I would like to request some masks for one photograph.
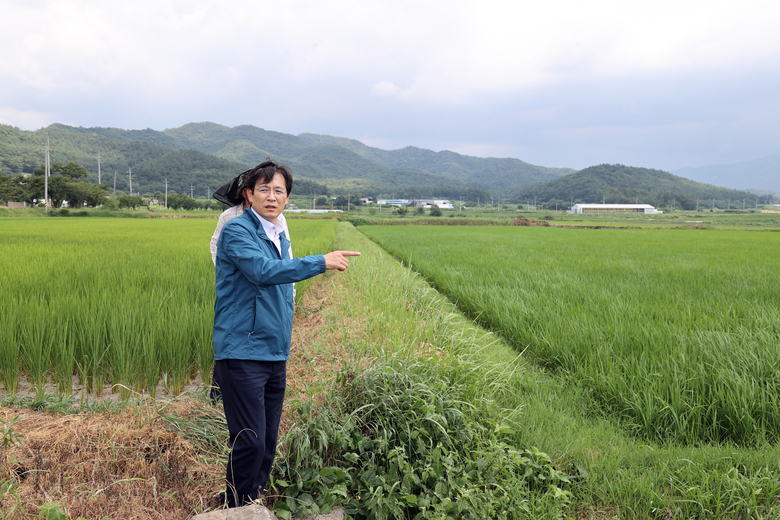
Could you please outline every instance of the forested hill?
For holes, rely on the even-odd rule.
[[[93,182],[97,181],[97,152],[101,152],[103,183],[117,171],[117,189],[127,190],[127,170],[132,167],[135,187],[138,182],[143,192],[164,190],[165,177],[174,191],[189,193],[191,184],[197,196],[212,191],[235,174],[270,157],[292,166],[299,180],[312,180],[297,184],[298,192],[316,192],[326,185],[331,192],[408,197],[442,197],[485,200],[498,193],[514,192],[528,185],[557,178],[574,170],[536,166],[514,159],[484,159],[447,152],[436,152],[410,147],[401,150],[387,151],[369,147],[352,140],[312,134],[296,136],[245,125],[232,128],[212,123],[193,123],[163,131],[108,128],[77,128],[58,124],[33,132],[26,132],[0,124],[0,172],[12,175],[32,171],[43,163],[43,151],[47,133],[52,141],[52,161],[78,163],[87,169]]]
[[[754,201],[756,196],[747,192],[718,187],[693,181],[659,170],[619,165],[602,164],[584,169],[578,172],[553,181],[526,188],[517,197],[518,202],[534,201],[540,202],[559,201],[567,205],[571,202],[592,203],[646,203],[658,206],[674,200],[677,206],[686,209],[695,209],[697,199],[725,201],[729,199],[734,202],[741,200]]]
[[[85,129],[56,125],[34,132],[25,132],[9,126],[0,125],[0,173],[14,176],[23,173],[31,173],[44,163],[47,133],[50,141],[50,155],[52,163],[58,162],[62,164],[73,162],[82,166],[88,171],[90,182],[98,182],[98,151],[101,159],[101,182],[112,188],[115,174],[117,189],[125,192],[129,190],[128,170],[132,167],[134,192],[147,193],[164,192],[167,177],[169,190],[189,194],[192,185],[194,196],[205,196],[245,169],[245,165],[194,150],[176,149],[153,143],[159,136],[155,135],[149,140],[149,134],[155,131],[133,131],[140,140],[128,139],[128,131],[113,129],[102,129],[104,133],[91,132]]]
[[[297,137],[313,145],[334,145],[343,147],[371,161],[393,167],[421,169],[436,174],[466,182],[471,181],[476,177],[480,183],[492,187],[507,188],[533,184],[553,180],[577,171],[569,168],[553,168],[533,165],[514,158],[481,158],[463,155],[449,151],[436,152],[411,146],[396,150],[386,150],[370,147],[356,140],[322,135],[304,133]]]
[[[390,187],[429,185],[433,183],[443,183],[446,187],[456,181],[458,186],[480,186],[489,190],[518,189],[531,184],[553,180],[576,170],[565,168],[550,168],[532,165],[516,159],[506,158],[478,158],[447,151],[438,152],[412,147],[389,151],[371,147],[352,139],[305,133],[297,136],[265,130],[248,125],[231,128],[212,123],[191,123],[176,129],[164,130],[165,136],[174,138],[187,147],[248,164],[257,164],[268,155],[290,163],[299,162],[303,167],[300,174],[325,181],[330,185],[338,185],[344,182],[361,185],[380,183]],[[392,179],[386,176],[401,173],[401,179]],[[389,167],[394,170],[377,169],[377,165]],[[339,148],[353,153],[338,152]],[[365,168],[373,162],[373,167]]]

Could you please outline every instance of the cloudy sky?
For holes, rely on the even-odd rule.
[[[515,157],[534,164],[580,168],[605,162],[672,170],[683,167],[738,162],[780,153],[780,1],[658,0],[640,2],[594,0],[500,1],[358,0],[303,1],[223,0],[0,0],[0,122],[31,131],[56,122],[77,126],[166,129],[205,120],[228,126],[247,124],[291,134],[310,132],[354,138],[386,150],[414,146],[480,156]]]

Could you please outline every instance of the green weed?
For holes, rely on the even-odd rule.
[[[346,502],[346,511],[355,518],[530,518],[530,504],[546,494],[554,497],[559,511],[567,504],[571,493],[562,489],[570,482],[554,465],[547,455],[534,449],[517,449],[503,440],[512,429],[495,426],[501,417],[484,416],[480,403],[463,401],[464,385],[454,383],[449,372],[460,368],[444,363],[385,362],[356,376],[342,374],[336,394],[338,401],[315,413],[309,403],[301,403],[294,409],[299,415],[298,426],[284,439],[285,457],[278,467],[274,483],[281,498],[273,505],[277,514],[325,512],[340,502]]]

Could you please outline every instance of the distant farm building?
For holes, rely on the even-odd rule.
[[[651,214],[660,214],[664,212],[657,210],[653,206],[646,204],[576,204],[566,213],[577,214],[626,214],[630,213]]]
[[[455,209],[448,199],[415,199],[411,200],[405,199],[381,199],[376,202],[381,205],[383,204],[397,206],[404,206],[417,207],[430,208],[434,205],[442,209]]]
[[[406,199],[378,199],[378,204],[382,205],[405,206],[409,205],[410,201]]]
[[[443,199],[417,199],[413,202],[415,207],[422,207],[427,209],[433,207],[434,205],[441,209],[454,209],[453,205],[451,204],[449,200]]]

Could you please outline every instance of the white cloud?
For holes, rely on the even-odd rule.
[[[154,94],[185,94],[193,88],[219,95],[227,85],[272,76],[292,82],[322,77],[360,77],[372,82],[372,95],[396,94],[382,78],[393,77],[410,87],[402,93],[405,99],[441,103],[462,103],[471,96],[541,86],[572,77],[623,76],[636,71],[718,67],[748,61],[759,62],[780,53],[780,40],[774,36],[780,9],[780,2],[729,2],[661,0],[651,3],[563,0],[540,3],[492,1],[478,3],[463,1],[393,1],[365,2],[350,0],[331,2],[306,1],[274,3],[245,0],[228,0],[217,3],[173,0],[137,0],[131,3],[79,0],[21,3],[4,0],[7,26],[0,38],[4,51],[0,61],[0,74],[32,88],[55,92],[124,85]]]
[[[190,121],[212,120],[227,125],[252,124],[282,131],[311,131],[363,136],[376,142],[395,142],[492,154],[491,150],[530,149],[518,140],[518,128],[593,128],[592,118],[603,116],[580,107],[597,105],[605,118],[630,119],[639,126],[648,112],[648,88],[615,97],[613,84],[631,85],[632,78],[652,78],[672,95],[681,88],[704,88],[712,78],[746,77],[780,64],[780,38],[775,37],[780,5],[776,0],[658,0],[651,2],[552,0],[545,2],[507,2],[503,0],[352,0],[275,2],[251,0],[137,0],[123,3],[98,0],[0,0],[4,23],[0,41],[0,120],[23,127],[70,121],[87,125],[171,128]],[[771,128],[776,118],[749,108],[753,128]],[[718,106],[730,107],[732,99],[751,97],[736,85],[729,99],[714,99]],[[687,106],[676,106],[660,114],[675,124]],[[604,126],[622,128],[626,121],[604,121]],[[776,93],[763,106],[777,107]],[[673,84],[682,77],[688,85]]]
[[[382,97],[395,97],[399,93],[400,89],[393,83],[387,80],[383,80],[371,86],[371,94],[375,96]]]
[[[11,107],[0,107],[0,124],[15,126],[23,130],[36,130],[46,126],[51,123],[52,119],[51,114],[40,112],[25,110],[21,110]]]

